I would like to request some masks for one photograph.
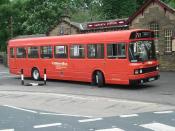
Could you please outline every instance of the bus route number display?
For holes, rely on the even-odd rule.
[[[133,32],[130,37],[130,39],[134,39],[147,38],[154,38],[154,33],[153,32],[145,31],[142,31],[138,32]]]

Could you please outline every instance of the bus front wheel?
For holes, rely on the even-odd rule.
[[[93,78],[94,77],[93,81],[94,80],[93,84],[94,82],[96,86],[97,85],[99,87],[103,87],[105,83],[105,80],[102,72],[98,71],[94,74]]]
[[[38,69],[37,68],[33,68],[32,71],[32,78],[35,80],[40,80],[40,74]]]

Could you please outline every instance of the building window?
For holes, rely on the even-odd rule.
[[[55,57],[56,58],[67,58],[68,54],[67,47],[66,45],[58,45],[60,46],[55,46],[55,55],[54,53]]]
[[[46,58],[44,59],[52,58],[52,46],[43,46],[39,49],[41,49],[41,58]]]
[[[149,26],[151,26],[149,28],[154,31],[154,37],[157,39],[154,41],[155,45],[156,52],[158,52],[159,48],[158,50],[158,44],[159,32],[160,28],[158,23],[156,22],[152,22],[152,24],[151,22]]]
[[[85,56],[85,50],[84,45],[71,45],[70,52],[70,57],[73,58],[84,58]]]
[[[28,58],[39,58],[38,51],[38,47],[28,47]]]
[[[171,52],[172,50],[172,39],[173,31],[170,29],[166,29],[164,32],[165,42],[165,47],[166,45],[165,50],[165,52]]]
[[[64,35],[64,26],[60,26],[59,35]]]
[[[109,59],[120,58],[126,58],[126,47],[124,43],[119,43],[117,44],[108,44],[107,47],[107,56]]]
[[[99,59],[100,58],[104,58],[104,44],[88,44],[87,47],[87,54],[88,58],[94,58]]]

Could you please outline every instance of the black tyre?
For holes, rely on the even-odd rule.
[[[98,71],[97,71],[95,75],[95,82],[98,87],[103,87],[105,84],[105,80],[102,72]]]
[[[33,68],[35,69],[32,69],[32,76],[33,80],[40,80],[40,74],[38,69],[37,68]]]

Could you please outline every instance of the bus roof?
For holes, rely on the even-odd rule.
[[[73,35],[55,36],[40,37],[30,38],[22,38],[9,40],[8,46],[17,46],[34,45],[38,45],[42,44],[47,45],[52,43],[53,44],[57,44],[55,43],[61,44],[70,43],[75,44],[92,43],[109,42],[123,42],[128,41],[132,32],[141,31],[149,31],[151,30],[139,29],[135,29],[131,30],[123,30],[119,31],[105,32],[96,33],[80,34]]]

